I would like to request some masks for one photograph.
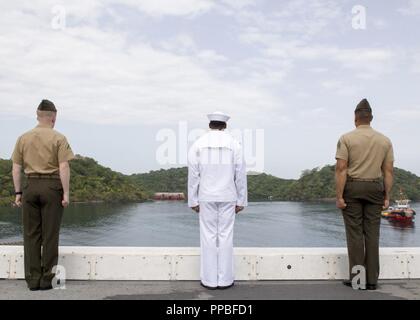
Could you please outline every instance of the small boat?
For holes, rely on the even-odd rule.
[[[182,193],[176,193],[162,192],[158,192],[160,193],[155,193],[153,197],[154,200],[166,200],[181,201],[186,199],[185,194],[181,192]]]
[[[407,222],[412,222],[415,218],[416,212],[410,207],[410,203],[411,201],[405,198],[402,191],[400,191],[401,198],[400,199],[395,201],[395,205],[390,207],[382,212],[382,217],[383,217],[392,221]]]

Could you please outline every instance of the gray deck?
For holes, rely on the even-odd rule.
[[[377,291],[356,291],[342,285],[340,281],[258,281],[237,282],[234,288],[227,290],[210,291],[201,287],[198,282],[194,281],[111,281],[67,281],[65,290],[52,290],[44,292],[30,292],[26,287],[26,282],[19,280],[0,280],[0,299],[44,300],[51,299],[64,300],[93,299],[97,300],[106,299],[119,299],[130,300],[134,299],[145,300],[157,300],[161,299],[176,300],[224,300],[228,299],[239,300],[279,300],[283,299],[302,300],[310,299],[325,300],[343,299],[347,300],[360,299],[366,300],[411,299],[420,300],[420,280],[406,280],[382,281],[380,287]]]

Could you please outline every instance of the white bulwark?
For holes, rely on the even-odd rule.
[[[185,248],[167,247],[163,248],[119,247],[60,247],[59,264],[65,267],[67,280],[199,280],[200,260],[198,248]],[[346,279],[348,271],[347,250],[343,248],[235,248],[235,258],[236,280],[325,280]],[[381,248],[381,279],[420,279],[420,248]],[[24,275],[23,262],[23,246],[0,246],[0,279],[23,279]]]

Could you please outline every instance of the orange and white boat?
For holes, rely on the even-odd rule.
[[[396,200],[394,206],[391,206],[387,209],[382,212],[382,217],[383,217],[390,220],[404,222],[412,222],[415,218],[416,212],[411,208],[410,203],[411,201],[405,198],[403,195],[402,190],[400,193],[401,197],[400,200]]]

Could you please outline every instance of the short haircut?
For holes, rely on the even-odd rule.
[[[53,118],[56,114],[56,112],[52,111],[45,111],[37,110],[37,114],[38,118]]]
[[[373,117],[372,112],[368,110],[364,109],[365,110],[361,109],[362,110],[357,110],[355,111],[355,115],[358,120],[367,121],[372,121]]]
[[[218,121],[210,121],[209,125],[210,129],[215,129],[219,130],[226,129],[227,125],[226,122]]]

